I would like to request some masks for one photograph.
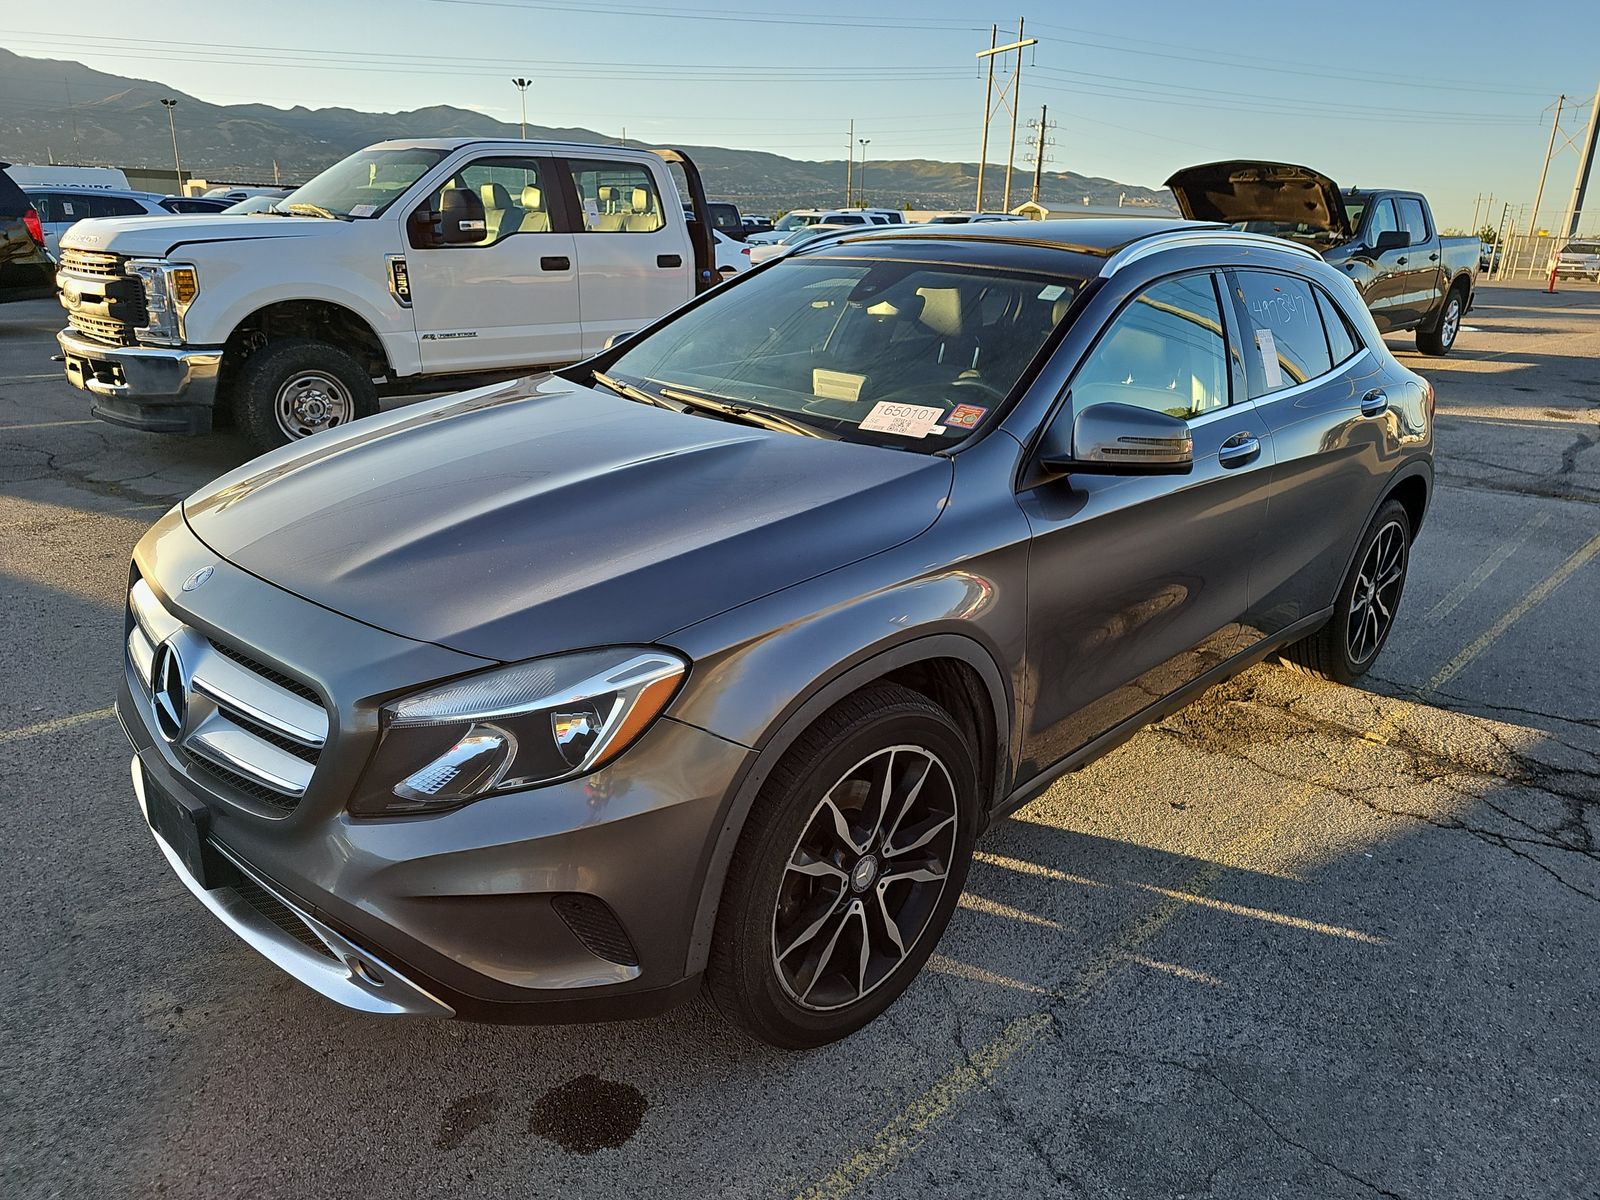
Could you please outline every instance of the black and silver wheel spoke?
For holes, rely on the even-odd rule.
[[[1356,576],[1349,605],[1347,647],[1352,662],[1359,664],[1371,657],[1385,638],[1395,615],[1399,593],[1404,581],[1406,561],[1406,537],[1402,526],[1392,520],[1380,530],[1371,543]]]
[[[800,1005],[817,1010],[837,1009],[855,1002],[882,984],[918,945],[943,892],[955,848],[958,825],[956,792],[944,763],[924,747],[901,745],[880,750],[852,768],[819,800],[784,868],[772,925],[772,961],[785,990]]]

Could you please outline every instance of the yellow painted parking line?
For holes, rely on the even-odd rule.
[[[51,428],[68,426],[91,425],[102,424],[98,419],[85,419],[83,420],[67,420],[37,423],[0,426],[0,432],[5,432]]]
[[[1431,623],[1439,622],[1456,608],[1522,546],[1530,535],[1549,520],[1549,510],[1543,509],[1536,513],[1510,538],[1499,546],[1473,572],[1427,612],[1424,619]]]
[[[98,721],[113,716],[115,710],[111,705],[104,708],[53,719],[32,725],[10,730],[0,731],[0,744],[53,733],[80,725]]]
[[[1385,717],[1364,736],[1352,739],[1342,755],[1286,802],[1272,807],[1269,818],[1243,837],[1218,849],[1227,862],[1211,861],[1199,867],[1173,889],[1158,889],[1164,899],[1153,909],[1134,919],[1096,952],[1068,988],[1053,995],[1058,1004],[1074,1005],[1096,994],[1121,967],[1140,958],[1135,953],[1183,912],[1191,911],[1226,874],[1247,865],[1256,852],[1277,842],[1313,798],[1343,777],[1358,756],[1374,745],[1386,745],[1407,706],[1396,702]],[[1016,1018],[889,1120],[868,1144],[841,1161],[820,1180],[797,1193],[796,1200],[842,1200],[863,1183],[893,1170],[920,1147],[934,1128],[971,1094],[990,1084],[1017,1055],[1031,1046],[1053,1024],[1053,1012],[1043,1009]],[[1438,671],[1421,690],[1424,697],[1441,687],[1492,646],[1517,621],[1544,600],[1600,552],[1600,535],[1595,536],[1525,595],[1522,600]]]

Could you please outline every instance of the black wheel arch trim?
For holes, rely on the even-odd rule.
[[[819,717],[851,693],[897,669],[937,659],[955,659],[974,669],[983,683],[992,705],[996,733],[995,778],[988,801],[991,808],[1009,794],[1015,763],[1013,700],[1010,685],[989,651],[971,637],[953,633],[934,633],[910,638],[875,651],[834,673],[777,717],[761,739],[729,794],[714,841],[701,868],[701,892],[691,931],[684,974],[691,977],[705,970],[729,866],[757,794],[784,753]]]

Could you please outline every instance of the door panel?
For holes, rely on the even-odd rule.
[[[499,156],[473,161],[455,172],[443,187],[469,188],[483,199],[486,229],[480,243],[408,250],[407,261],[423,371],[430,374],[574,362],[583,357],[574,235],[560,229],[559,211],[547,182],[552,160],[535,156]],[[439,210],[437,191],[423,206]]]
[[[1408,248],[1388,250],[1379,255],[1373,255],[1374,276],[1364,293],[1364,298],[1380,330],[1385,331],[1406,323],[1407,318],[1402,297],[1406,286],[1404,275],[1406,267],[1398,261],[1403,258],[1409,259]],[[1386,197],[1375,204],[1366,219],[1366,228],[1360,240],[1367,246],[1373,246],[1379,234],[1386,231],[1397,231],[1401,228],[1392,199]]]
[[[1265,486],[1274,457],[1271,435],[1238,384],[1225,346],[1222,313],[1208,273],[1155,284],[1122,310],[1087,356],[1072,381],[1072,401],[1141,403],[1141,397],[1165,396],[1153,406],[1190,419],[1196,461],[1187,474],[1156,476],[1067,475],[1026,488],[1018,498],[1032,529],[1027,664],[1029,683],[1021,778],[1037,773],[1259,639],[1243,622],[1248,605],[1248,578],[1265,510]],[[1257,449],[1224,463],[1222,452],[1250,437]],[[1174,288],[1200,282],[1206,293]]]
[[[1401,196],[1394,201],[1401,226],[1412,238],[1410,247],[1398,257],[1406,260],[1400,266],[1403,273],[1396,289],[1397,308],[1403,313],[1406,323],[1418,323],[1430,314],[1441,293],[1439,289],[1440,269],[1438,239],[1430,228],[1420,199]]]
[[[568,161],[563,170],[563,183],[575,205],[575,251],[581,279],[581,317],[585,354],[598,353],[612,335],[633,332],[692,298],[695,264],[681,216],[665,208],[673,193],[641,162],[588,159]]]

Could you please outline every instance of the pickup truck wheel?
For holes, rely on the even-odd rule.
[[[1367,671],[1383,648],[1396,617],[1408,571],[1411,528],[1409,517],[1402,504],[1392,499],[1383,505],[1364,535],[1352,565],[1337,595],[1333,617],[1317,632],[1281,650],[1281,661],[1303,674],[1348,685]]]
[[[236,384],[235,410],[240,428],[254,450],[264,452],[378,412],[377,392],[364,366],[336,346],[310,339],[292,338],[271,342],[245,361]]]
[[[976,766],[965,736],[946,712],[915,691],[885,683],[859,692],[823,716],[792,745],[765,782],[746,820],[724,887],[707,973],[709,996],[726,1018],[769,1044],[795,1049],[821,1045],[849,1035],[885,1010],[915,978],[948,922],[964,884],[980,817]]]
[[[1457,336],[1465,309],[1465,302],[1462,289],[1454,286],[1445,298],[1444,311],[1436,327],[1431,330],[1419,329],[1417,335],[1417,347],[1420,352],[1432,356],[1442,356],[1448,354]]]

